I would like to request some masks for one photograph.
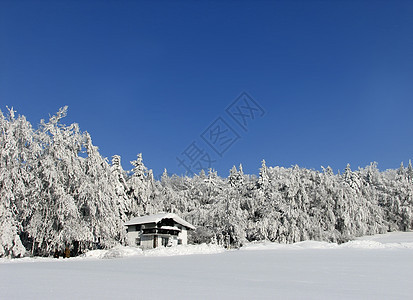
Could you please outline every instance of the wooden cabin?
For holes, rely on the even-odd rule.
[[[136,246],[145,249],[150,249],[162,246],[169,247],[179,245],[187,245],[187,234],[188,230],[195,230],[194,226],[173,213],[160,213],[157,214],[139,217],[134,218],[124,224],[127,228],[127,241],[129,246]]]

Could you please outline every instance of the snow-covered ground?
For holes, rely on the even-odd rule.
[[[162,298],[197,299],[375,299],[413,299],[413,233],[393,233],[360,238],[341,245],[310,241],[287,245],[272,243],[252,243],[239,250],[226,251],[216,246],[201,245],[193,246],[183,246],[168,249],[162,248],[143,252],[135,248],[119,247],[109,250],[90,251],[83,257],[66,259],[30,258],[12,260],[4,259],[0,260],[0,299],[26,298],[31,299],[115,299],[158,299]]]

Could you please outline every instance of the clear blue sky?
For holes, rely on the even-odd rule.
[[[242,163],[246,172],[257,173],[263,158],[271,165],[290,166],[294,164],[315,169],[329,165],[336,171],[350,163],[353,169],[377,160],[380,169],[395,168],[413,156],[413,1],[405,1],[203,1],[0,1],[0,108],[4,111],[6,105],[12,106],[35,125],[62,106],[69,105],[69,113],[65,123],[78,122],[82,130],[88,130],[103,156],[121,155],[123,168],[131,169],[129,161],[142,151],[145,164],[158,175],[166,167],[169,172],[181,174],[185,172],[176,159],[193,142],[206,153],[217,156],[213,167],[224,177],[232,166]],[[199,137],[219,117],[240,137],[220,157]],[[249,119],[246,132],[224,111],[243,91],[247,92],[266,113]]]

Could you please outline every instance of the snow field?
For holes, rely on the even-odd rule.
[[[138,249],[120,246],[110,250],[91,251],[83,257],[64,259],[28,259],[2,260],[0,267],[0,299],[72,299],[76,298],[89,299],[234,299],[411,299],[413,294],[411,279],[413,275],[413,233],[394,233],[379,236],[365,237],[341,245],[310,241],[287,245],[260,243],[251,244],[240,250],[226,251],[216,246],[201,245],[172,248],[161,248],[143,252]]]

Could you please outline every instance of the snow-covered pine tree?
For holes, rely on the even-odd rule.
[[[412,181],[413,179],[413,168],[411,160],[409,160],[409,162],[407,170],[407,176],[410,181]]]
[[[129,217],[131,216],[131,199],[127,196],[128,190],[128,186],[126,181],[126,177],[127,177],[126,173],[123,169],[121,163],[121,157],[118,155],[114,155],[112,158],[111,170],[113,175],[116,179],[114,184],[115,192],[121,202],[120,203],[121,209],[126,216]]]
[[[270,180],[268,174],[268,168],[267,168],[265,160],[263,158],[262,163],[262,165],[260,169],[258,182],[258,187],[260,188],[264,188],[269,184]]]
[[[130,162],[134,167],[132,171],[132,175],[128,178],[127,182],[129,187],[129,193],[132,198],[132,203],[131,207],[132,215],[141,215],[147,213],[154,213],[153,209],[151,205],[151,200],[154,196],[154,181],[153,177],[146,167],[143,163],[142,155],[143,154],[139,153],[136,160]]]

